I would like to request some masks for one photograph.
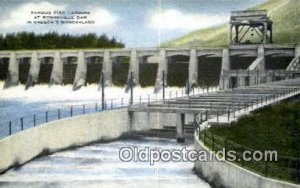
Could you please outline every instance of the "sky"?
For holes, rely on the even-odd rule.
[[[55,31],[61,33],[80,34],[91,33],[95,33],[99,35],[104,33],[111,37],[113,36],[124,43],[128,47],[153,47],[170,40],[181,36],[195,30],[218,25],[228,22],[231,10],[242,10],[266,1],[267,0],[44,0],[0,0],[0,33],[4,34],[9,33],[23,31],[33,31],[37,33],[42,33]],[[63,11],[67,12],[74,11],[89,11],[88,20],[94,20],[94,24],[29,24],[28,21],[32,21],[36,15],[31,11],[52,11]]]

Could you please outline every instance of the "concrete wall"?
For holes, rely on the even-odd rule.
[[[276,180],[264,177],[238,166],[230,162],[218,162],[213,154],[214,157],[212,162],[203,162],[195,161],[195,167],[196,173],[204,179],[209,182],[215,187],[242,188],[240,187],[247,188],[254,188],[252,187],[261,188],[276,188],[274,187],[281,188],[299,188],[300,186],[298,185]],[[195,149],[200,150],[204,150],[208,151],[208,149],[195,137]]]
[[[14,165],[26,163],[46,150],[53,152],[75,146],[81,146],[96,141],[113,139],[117,138],[129,130],[128,122],[128,114],[127,109],[122,109],[120,110],[110,111],[64,119],[59,121],[55,121],[33,128],[26,130],[0,140],[0,172],[2,172]]]
[[[132,119],[131,130],[147,130],[153,128],[154,128],[158,129],[163,127],[164,126],[176,126],[177,119],[177,114],[175,113],[154,113],[138,112],[134,112],[132,116]],[[189,114],[186,114],[185,121],[186,124],[192,122],[193,122],[193,115]]]
[[[26,130],[0,140],[0,173],[14,166],[21,165],[46,152],[54,152],[78,146],[83,146],[98,141],[102,141],[116,139],[124,133],[128,132],[131,130],[146,130],[152,128],[159,128],[165,125],[171,125],[176,126],[176,114],[165,114],[140,112],[136,113],[128,113],[127,108],[115,110],[73,117],[47,123],[38,127],[32,128]],[[188,121],[192,120],[192,116],[190,116],[187,120]]]

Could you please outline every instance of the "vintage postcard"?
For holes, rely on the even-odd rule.
[[[7,0],[0,0],[0,188],[77,187],[114,187],[131,188],[178,187],[193,188],[200,187],[295,188],[300,187],[300,0],[294,0]]]

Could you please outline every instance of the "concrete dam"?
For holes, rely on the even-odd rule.
[[[144,86],[155,86],[156,92],[161,88],[163,77],[166,85],[173,86],[184,86],[188,84],[191,89],[197,85],[204,86],[221,84],[222,80],[226,80],[222,86],[227,87],[235,87],[249,84],[249,74],[257,74],[253,71],[266,71],[261,81],[268,77],[274,79],[280,79],[280,70],[297,70],[299,63],[299,47],[291,46],[282,47],[265,44],[266,45],[233,45],[223,49],[183,48],[124,49],[110,49],[58,50],[15,51],[4,51],[0,52],[0,79],[5,81],[5,88],[22,84],[26,85],[26,89],[37,84],[73,84],[74,90],[79,88],[87,84],[100,83],[102,72],[105,80],[106,85],[126,86],[130,84],[130,75],[132,74],[134,84]],[[151,56],[154,62],[148,62]],[[272,69],[274,72],[267,72]],[[237,78],[242,76],[242,80]]]
[[[211,49],[199,47],[164,48],[108,49],[75,49],[0,51],[0,80],[3,85],[1,107],[7,111],[1,115],[10,121],[0,122],[0,187],[98,187],[173,187],[181,184],[187,187],[279,187],[297,188],[299,183],[298,168],[294,164],[280,165],[257,161],[248,161],[254,168],[241,164],[226,160],[219,163],[217,159],[221,156],[215,151],[233,149],[230,141],[207,135],[205,129],[211,126],[223,126],[239,120],[257,110],[288,100],[292,100],[300,96],[300,46],[292,45],[273,45],[272,22],[265,11],[234,11],[231,15],[228,47]],[[121,162],[120,151],[124,146],[133,147],[150,147],[150,149],[169,150],[185,148],[212,153],[212,162],[192,161],[181,163],[170,160],[157,162],[157,166],[145,165],[144,161],[131,163]],[[278,178],[274,173],[287,170],[291,171],[290,176]],[[252,31],[257,33],[258,41],[247,39],[243,40],[247,32],[251,36]],[[133,86],[154,86],[154,95],[152,87],[144,88],[137,87],[133,96]],[[130,96],[123,91],[123,85],[130,89]],[[119,86],[102,89],[102,97],[98,91],[105,86]],[[109,95],[109,100],[105,100],[105,90]],[[244,146],[239,145],[238,150],[245,150]],[[256,166],[265,170],[256,171]],[[29,90],[24,93],[23,86]],[[80,88],[92,84],[88,87]]]

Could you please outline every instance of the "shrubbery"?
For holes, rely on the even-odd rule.
[[[263,109],[257,111],[252,114],[242,118],[240,118],[238,122],[231,123],[231,126],[219,128],[220,127],[214,127],[210,128],[211,132],[233,142],[258,150],[277,150],[279,155],[294,157],[300,158],[300,102],[286,102],[271,107],[267,107]]]

